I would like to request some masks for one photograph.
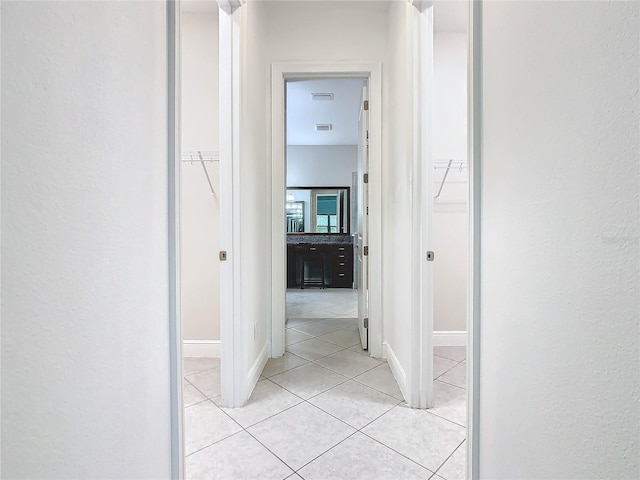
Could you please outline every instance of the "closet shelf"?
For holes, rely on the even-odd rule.
[[[195,151],[183,152],[181,158],[182,162],[218,162],[220,158],[220,154],[219,151],[201,150],[193,150]]]
[[[193,164],[197,162],[201,164],[204,173],[212,194],[216,198],[216,194],[207,169],[205,163],[212,162],[218,162],[220,158],[219,151],[214,151],[194,150],[196,151],[184,152],[182,155],[181,159],[183,163],[189,162]]]

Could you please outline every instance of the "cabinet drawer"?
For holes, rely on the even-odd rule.
[[[331,254],[340,255],[346,255],[353,256],[353,245],[349,244],[337,244],[335,245],[327,245],[327,249]]]
[[[353,281],[353,277],[351,273],[347,272],[335,272],[334,270],[332,277],[332,287],[344,288],[343,287],[351,288]]]
[[[325,252],[323,246],[319,245],[316,246],[312,245],[299,245],[294,247],[294,249],[295,253],[299,254],[316,253],[320,254]]]

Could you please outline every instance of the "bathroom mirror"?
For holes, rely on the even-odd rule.
[[[287,233],[313,233],[336,234],[350,234],[350,187],[287,187],[286,196],[286,219]]]

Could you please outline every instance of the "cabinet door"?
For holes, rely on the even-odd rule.
[[[298,284],[297,277],[297,258],[294,245],[287,245],[287,288],[297,288]]]

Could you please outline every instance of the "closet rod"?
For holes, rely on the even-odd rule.
[[[447,168],[444,175],[438,192],[434,199],[438,200],[440,196],[445,182],[451,167],[451,165],[453,162],[453,160],[449,160],[447,167]]]
[[[204,160],[201,153],[200,154],[201,160],[201,164],[207,180],[210,187],[211,192],[214,197],[216,197],[216,194],[205,165]]]

